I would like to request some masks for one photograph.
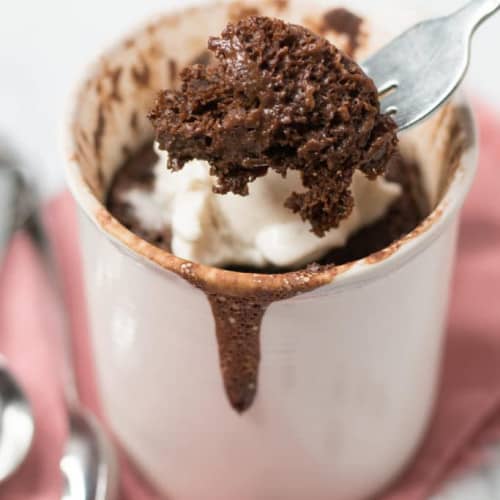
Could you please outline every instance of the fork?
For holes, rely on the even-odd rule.
[[[375,82],[381,98],[381,112],[393,115],[399,130],[403,130],[419,123],[438,109],[455,91],[462,81],[469,66],[471,39],[477,28],[488,18],[500,9],[500,0],[473,0],[451,15],[421,22],[399,36],[364,62],[362,66],[367,75]]]

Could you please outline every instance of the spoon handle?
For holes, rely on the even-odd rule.
[[[56,305],[58,337],[57,344],[61,350],[59,358],[61,377],[67,410],[78,407],[79,403],[79,395],[73,363],[73,351],[71,343],[69,319],[66,311],[64,294],[61,277],[53,248],[50,240],[47,234],[42,217],[36,206],[24,223],[24,227],[38,252],[43,264],[52,288],[53,299]]]
[[[24,179],[17,167],[19,164],[19,160],[16,154],[3,137],[0,137],[0,265],[12,239],[14,233],[24,221],[24,220],[31,208],[25,197],[22,194],[24,189],[25,183]]]
[[[500,0],[472,0],[452,16],[465,23],[468,28],[473,32],[487,19],[500,10]]]

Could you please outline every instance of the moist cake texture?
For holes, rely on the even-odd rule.
[[[372,179],[385,173],[387,164],[397,146],[396,125],[388,115],[381,115],[377,89],[357,64],[327,41],[302,27],[263,17],[249,17],[235,24],[229,24],[220,37],[211,38],[208,45],[218,62],[213,66],[194,65],[181,72],[182,85],[180,91],[166,90],[160,94],[150,116],[160,148],[169,152],[168,167],[173,170],[180,170],[192,159],[207,160],[211,166],[211,174],[218,179],[214,192],[248,195],[248,183],[267,174],[270,169],[284,176],[291,170],[300,170],[304,191],[291,193],[285,205],[309,222],[315,234],[321,237],[351,214],[354,204],[351,188],[354,172],[359,170]]]

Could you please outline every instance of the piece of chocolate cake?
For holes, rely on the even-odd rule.
[[[322,236],[350,215],[354,202],[350,189],[355,170],[360,170],[370,178],[385,174],[386,166],[397,146],[396,125],[388,115],[381,115],[376,87],[357,64],[327,41],[302,27],[263,17],[250,17],[227,27],[220,37],[210,39],[209,48],[215,55],[218,63],[209,67],[197,65],[187,68],[181,73],[182,86],[180,91],[167,90],[160,94],[150,116],[161,149],[169,152],[169,169],[179,170],[191,159],[207,160],[211,166],[211,174],[219,180],[214,189],[217,193],[248,194],[248,184],[272,169],[285,176],[289,169],[301,171],[304,190],[290,194],[285,205],[310,223],[315,234]]]

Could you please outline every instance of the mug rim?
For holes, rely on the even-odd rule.
[[[224,293],[229,295],[244,296],[259,292],[276,293],[283,289],[290,276],[297,275],[297,271],[275,274],[245,273],[208,266],[183,259],[140,238],[116,220],[93,192],[83,175],[77,157],[74,153],[76,146],[71,126],[78,120],[78,107],[80,95],[90,77],[98,72],[98,61],[84,72],[84,77],[79,79],[69,100],[69,108],[63,130],[63,153],[67,184],[80,209],[95,226],[122,251],[146,264],[150,264],[188,279],[210,293]],[[469,101],[461,95],[460,102],[450,104],[460,108],[464,129],[468,135],[465,148],[453,176],[435,209],[411,232],[382,250],[358,260],[338,266],[326,266],[313,273],[313,279],[319,290],[324,290],[328,284],[337,289],[377,279],[398,269],[430,245],[437,239],[460,210],[473,183],[476,174],[479,154],[477,124]],[[161,17],[162,20],[199,7],[179,8]],[[106,49],[103,54],[112,52],[117,43]]]

